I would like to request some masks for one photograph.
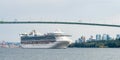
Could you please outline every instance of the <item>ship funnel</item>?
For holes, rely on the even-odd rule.
[[[35,30],[31,30],[33,31],[28,34],[30,35],[36,35],[36,31]]]

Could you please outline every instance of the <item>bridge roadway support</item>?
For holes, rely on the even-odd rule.
[[[77,25],[86,25],[97,26],[101,26],[114,27],[120,27],[120,25],[107,24],[103,24],[93,23],[87,23],[75,22],[51,22],[39,21],[14,21],[16,22],[8,21],[0,21],[0,24],[64,24]]]

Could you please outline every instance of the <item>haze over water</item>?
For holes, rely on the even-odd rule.
[[[13,48],[15,49],[7,48],[9,49],[4,48],[0,48],[0,60],[118,60],[120,59],[119,55],[120,57],[120,49],[118,48],[76,48],[60,49],[27,49]]]

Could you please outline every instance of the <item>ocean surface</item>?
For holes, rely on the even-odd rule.
[[[0,48],[0,60],[120,60],[120,48],[75,48],[59,49],[29,49],[13,48]]]

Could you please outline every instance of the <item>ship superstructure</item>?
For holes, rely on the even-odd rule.
[[[49,33],[41,35],[37,34],[35,30],[34,29],[31,33],[27,34],[20,34],[21,36],[21,47],[24,48],[67,48],[70,43],[71,45],[71,39],[69,39],[70,35],[64,35],[63,32],[59,31],[57,31],[53,33]]]

